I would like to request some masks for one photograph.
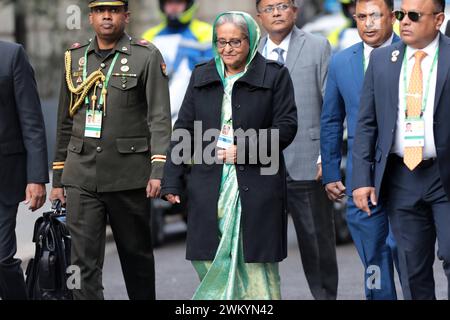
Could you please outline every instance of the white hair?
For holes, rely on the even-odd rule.
[[[223,25],[229,23],[233,24],[238,27],[247,38],[249,38],[249,34],[247,22],[243,16],[239,14],[229,13],[220,16],[215,25],[216,30],[218,27]]]

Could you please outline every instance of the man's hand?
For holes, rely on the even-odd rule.
[[[158,198],[160,197],[161,189],[161,180],[157,179],[150,179],[146,188],[147,198]]]
[[[234,145],[225,150],[221,149],[222,150],[218,150],[217,155],[218,159],[224,161],[224,163],[233,164],[235,164],[237,161],[237,146]]]
[[[371,187],[362,187],[364,188],[359,188],[354,190],[353,193],[353,199],[356,206],[360,209],[365,212],[370,216],[371,215],[371,211],[368,204],[368,199],[370,198],[371,203],[375,206],[377,205],[377,200],[376,195],[375,188]]]
[[[325,187],[328,197],[330,200],[340,202],[345,195],[345,192],[346,188],[341,181],[336,182],[328,183]]]
[[[27,185],[26,190],[26,197],[25,204],[28,205],[29,203],[29,209],[34,212],[43,206],[45,202],[46,198],[46,189],[44,184],[39,184],[31,183]]]
[[[317,165],[317,173],[315,179],[316,181],[320,181],[322,178],[322,165],[323,164],[319,163]]]
[[[180,196],[178,195],[169,194],[165,196],[166,200],[172,204],[177,204],[181,203]]]
[[[62,205],[64,205],[66,204],[66,200],[64,192],[64,188],[52,188],[49,198],[49,199],[52,203],[56,200],[60,200]]]

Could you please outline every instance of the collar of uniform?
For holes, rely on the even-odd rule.
[[[123,35],[111,52],[111,53],[115,53],[117,51],[129,55],[131,54],[131,40],[132,38],[126,33],[123,34]],[[93,51],[95,51],[99,56],[99,49],[96,37],[91,40],[92,45],[90,47],[88,51],[89,54]]]

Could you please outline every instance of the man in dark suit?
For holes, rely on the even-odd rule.
[[[2,59],[0,66],[0,298],[5,299],[27,299],[23,273],[20,266],[22,261],[14,258],[17,248],[15,231],[18,203],[26,199],[26,203],[32,211],[39,209],[44,204],[46,196],[45,185],[48,181],[48,173],[47,152],[44,123],[33,70],[22,47],[16,44],[0,42],[0,55]]]
[[[450,107],[450,40],[438,32],[444,20],[445,0],[403,0],[401,10],[395,12],[396,18],[401,21],[401,33],[402,41],[389,47],[378,49],[373,52],[367,72],[363,90],[353,155],[353,193],[355,204],[370,215],[378,204],[377,198],[386,205],[401,259],[402,285],[407,298],[418,299],[435,299],[433,271],[436,237],[439,245],[438,256],[442,261],[446,276],[450,277],[450,168],[450,148],[448,143],[450,135]],[[408,122],[412,122],[412,133],[405,130]],[[408,284],[410,290],[409,294],[404,290]]]
[[[321,118],[321,150],[323,170],[323,183],[330,199],[334,201],[340,201],[346,195],[348,196],[347,205],[347,223],[357,250],[364,266],[364,278],[366,298],[378,300],[397,299],[394,278],[393,261],[396,261],[396,243],[390,231],[387,212],[380,205],[370,217],[354,205],[351,191],[352,153],[359,105],[365,72],[370,60],[371,52],[376,48],[385,47],[401,40],[393,31],[393,26],[395,19],[392,11],[394,4],[392,0],[357,0],[355,18],[362,41],[334,55],[330,64],[324,101]],[[341,174],[341,157],[342,140],[345,121],[347,125],[348,141],[348,155],[346,165],[347,186],[344,185],[344,180]]]

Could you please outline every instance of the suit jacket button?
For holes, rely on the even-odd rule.
[[[242,188],[244,192],[250,191],[248,190],[250,189],[246,186],[245,186]]]
[[[240,109],[241,107],[239,104],[235,106],[236,109]]]
[[[241,166],[238,167],[239,171],[244,171],[245,169],[245,167],[241,165]]]
[[[96,149],[97,153],[101,153],[102,152],[102,148],[101,147],[97,147]]]
[[[76,151],[76,147],[74,146],[72,146],[72,150],[75,151]]]

